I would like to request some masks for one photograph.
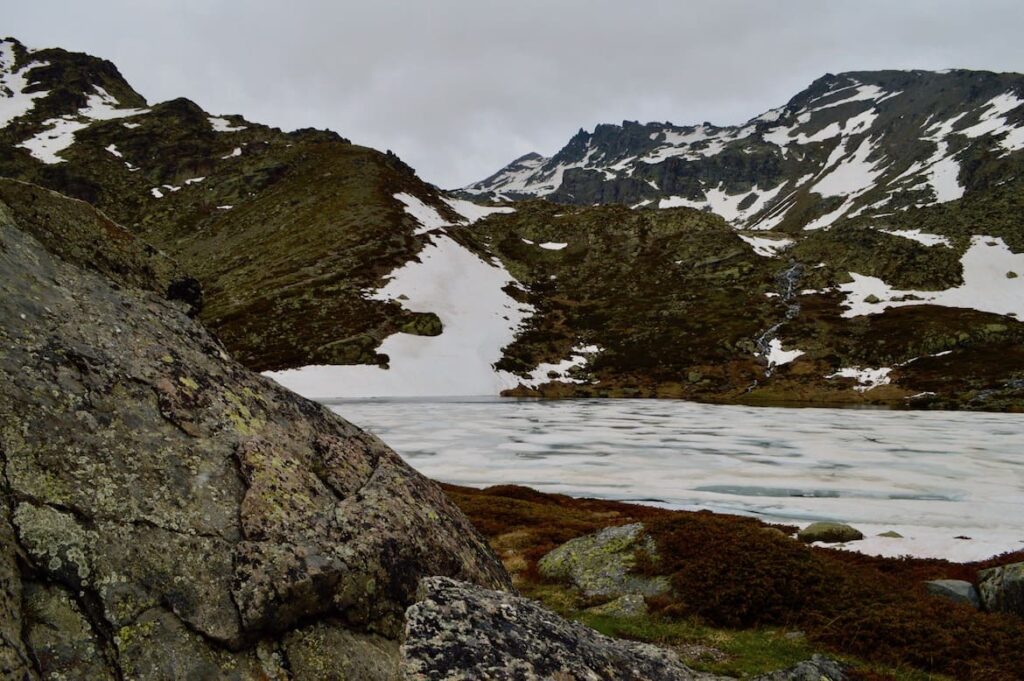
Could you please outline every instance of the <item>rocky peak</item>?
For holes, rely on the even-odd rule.
[[[740,227],[793,230],[826,227],[837,220],[950,201],[990,180],[1007,155],[1018,160],[1024,141],[1024,76],[958,70],[945,72],[885,71],[825,74],[780,108],[770,110],[740,126],[649,124],[598,125],[591,135],[582,129],[553,157],[527,165],[515,164],[463,190],[467,195],[515,199],[542,196],[557,202],[584,205],[609,202],[662,207],[681,205],[710,209]]]

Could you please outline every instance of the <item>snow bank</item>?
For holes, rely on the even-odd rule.
[[[436,313],[443,323],[441,335],[430,337],[397,333],[385,339],[379,351],[391,357],[388,369],[368,365],[310,366],[295,370],[272,372],[266,374],[293,391],[310,398],[448,396],[495,395],[504,389],[514,387],[519,379],[492,367],[502,356],[502,349],[513,341],[520,326],[533,312],[532,307],[514,301],[503,289],[516,282],[502,265],[485,261],[446,235],[434,233],[429,238],[431,243],[420,252],[418,261],[411,261],[392,273],[389,283],[372,296],[381,300],[398,300],[411,311]]]
[[[766,358],[769,368],[780,366],[791,362],[800,356],[806,354],[802,351],[796,349],[787,351],[783,349],[781,340],[777,338],[773,338],[769,343],[769,350]]]
[[[939,291],[913,291],[893,289],[881,279],[850,272],[853,282],[840,285],[839,289],[846,294],[844,317],[851,317],[882,312],[885,308],[909,305],[932,304],[950,307],[968,308],[1005,315],[1016,315],[1018,319],[1024,319],[1024,253],[1014,254],[1000,237],[974,236],[962,259],[964,285]],[[875,296],[879,302],[866,302],[870,296]],[[910,295],[917,299],[896,300]],[[1012,272],[1019,276],[1007,276]]]
[[[57,164],[65,161],[59,154],[69,148],[75,141],[74,134],[95,122],[130,117],[148,113],[149,109],[119,108],[119,102],[101,87],[94,85],[94,92],[88,96],[86,106],[80,109],[76,114],[48,119],[43,124],[48,127],[17,146],[27,149],[33,157],[47,164]]]
[[[518,383],[526,387],[535,388],[547,383],[553,382],[579,384],[587,382],[573,377],[568,373],[574,369],[584,367],[592,356],[600,352],[600,348],[595,345],[586,346],[578,345],[572,349],[572,353],[569,358],[556,363],[541,363],[530,372],[529,378],[514,377]]]
[[[891,366],[874,369],[857,367],[840,368],[837,372],[826,376],[826,378],[852,378],[856,380],[858,384],[854,389],[859,392],[864,392],[878,386],[889,384],[891,380],[889,376],[892,370]]]
[[[247,129],[247,126],[241,125],[233,126],[228,119],[221,117],[215,117],[211,116],[207,118],[212,129],[216,132],[234,132]]]
[[[948,247],[952,247],[952,241],[947,237],[933,234],[923,233],[920,229],[906,230],[892,230],[880,229],[884,233],[909,239],[930,247],[936,245],[940,245]]]
[[[404,192],[394,194],[394,198],[403,203],[405,212],[413,217],[421,226],[413,233],[420,235],[445,226],[449,224],[434,208],[426,204],[416,196]]]
[[[752,246],[756,254],[766,257],[774,257],[780,252],[788,248],[793,245],[794,240],[789,238],[780,238],[776,239],[763,237],[748,236],[743,234],[738,234],[739,238]]]
[[[485,206],[461,199],[447,197],[442,199],[469,224],[473,224],[479,220],[493,214],[506,214],[515,212],[515,208],[504,206]]]

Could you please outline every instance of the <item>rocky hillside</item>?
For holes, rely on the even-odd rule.
[[[714,211],[739,227],[788,231],[823,228],[844,217],[869,216],[955,200],[967,192],[985,188],[1005,178],[1005,166],[1024,145],[1024,75],[966,71],[878,71],[825,75],[780,108],[770,110],[740,126],[645,124],[600,125],[592,132],[581,130],[552,158],[530,153],[462,191],[467,195],[515,199],[545,197],[557,203],[584,205],[614,203],[633,206],[687,206]]]
[[[92,204],[151,243],[170,254],[201,281],[207,302],[201,317],[243,363],[260,370],[301,365],[384,361],[374,350],[382,339],[395,332],[438,333],[437,317],[404,312],[397,304],[367,298],[362,291],[379,285],[383,275],[410,259],[424,244],[420,225],[405,208],[430,205],[453,223],[461,218],[394,155],[352,144],[335,133],[309,130],[286,133],[233,116],[212,116],[185,98],[149,105],[108,61],[58,49],[30,51],[11,38],[0,46],[0,175],[31,181]]]
[[[828,75],[782,107],[735,128],[624,124],[582,133],[550,160],[531,156],[453,198],[422,181],[393,155],[351,144],[334,133],[309,130],[287,133],[231,116],[213,116],[184,99],[150,105],[106,61],[57,49],[30,51],[10,38],[0,45],[0,174],[34,182],[91,203],[180,262],[205,293],[201,318],[239,360],[309,397],[517,394],[680,397],[713,401],[882,403],[991,409],[1024,409],[1024,269],[1022,77],[1014,74],[886,72]],[[466,197],[516,200],[502,205],[471,203]]]

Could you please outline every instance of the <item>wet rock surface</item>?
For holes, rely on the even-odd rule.
[[[401,678],[410,681],[437,681],[451,679],[504,679],[573,681],[577,680],[658,681],[712,680],[724,678],[695,671],[680,662],[676,653],[653,645],[608,638],[581,624],[565,620],[529,599],[440,577],[424,579],[421,585],[421,601],[408,610],[404,644],[401,649]],[[762,677],[774,681],[812,679],[816,681],[839,681],[845,677],[840,666],[823,658],[815,658],[796,667]]]
[[[0,180],[0,625],[0,678],[282,678],[291,657],[310,671],[301,678],[336,678],[339,669],[360,678],[392,678],[394,667],[382,653],[375,667],[351,667],[359,649],[394,650],[420,577],[445,574],[496,588],[508,587],[508,577],[476,531],[435,485],[412,470],[379,440],[232,361],[215,338],[192,319],[196,301],[181,300],[165,284],[176,279],[174,264],[92,209],[41,189]],[[310,646],[311,639],[331,642],[331,646]]]

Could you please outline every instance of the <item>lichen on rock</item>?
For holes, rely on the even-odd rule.
[[[0,180],[0,535],[0,668],[5,676],[34,678],[41,655],[60,664],[88,657],[99,678],[280,678],[290,652],[310,663],[309,632],[343,647],[324,658],[337,661],[367,648],[394,649],[420,578],[441,573],[494,588],[509,588],[509,578],[482,538],[436,486],[411,469],[379,440],[231,360],[220,343],[193,318],[194,306],[171,292],[160,272],[177,272],[176,266],[86,205],[29,185]],[[361,678],[391,678],[391,671],[380,666],[350,673]],[[335,678],[334,670],[304,678]]]
[[[538,564],[539,571],[546,578],[569,583],[578,588],[586,596],[616,597],[628,594],[640,594],[646,596],[657,596],[667,593],[671,588],[668,578],[663,576],[652,577],[640,574],[635,570],[643,558],[656,560],[657,554],[653,539],[644,534],[644,527],[639,522],[605,529],[593,534],[571,540],[542,557]]]

